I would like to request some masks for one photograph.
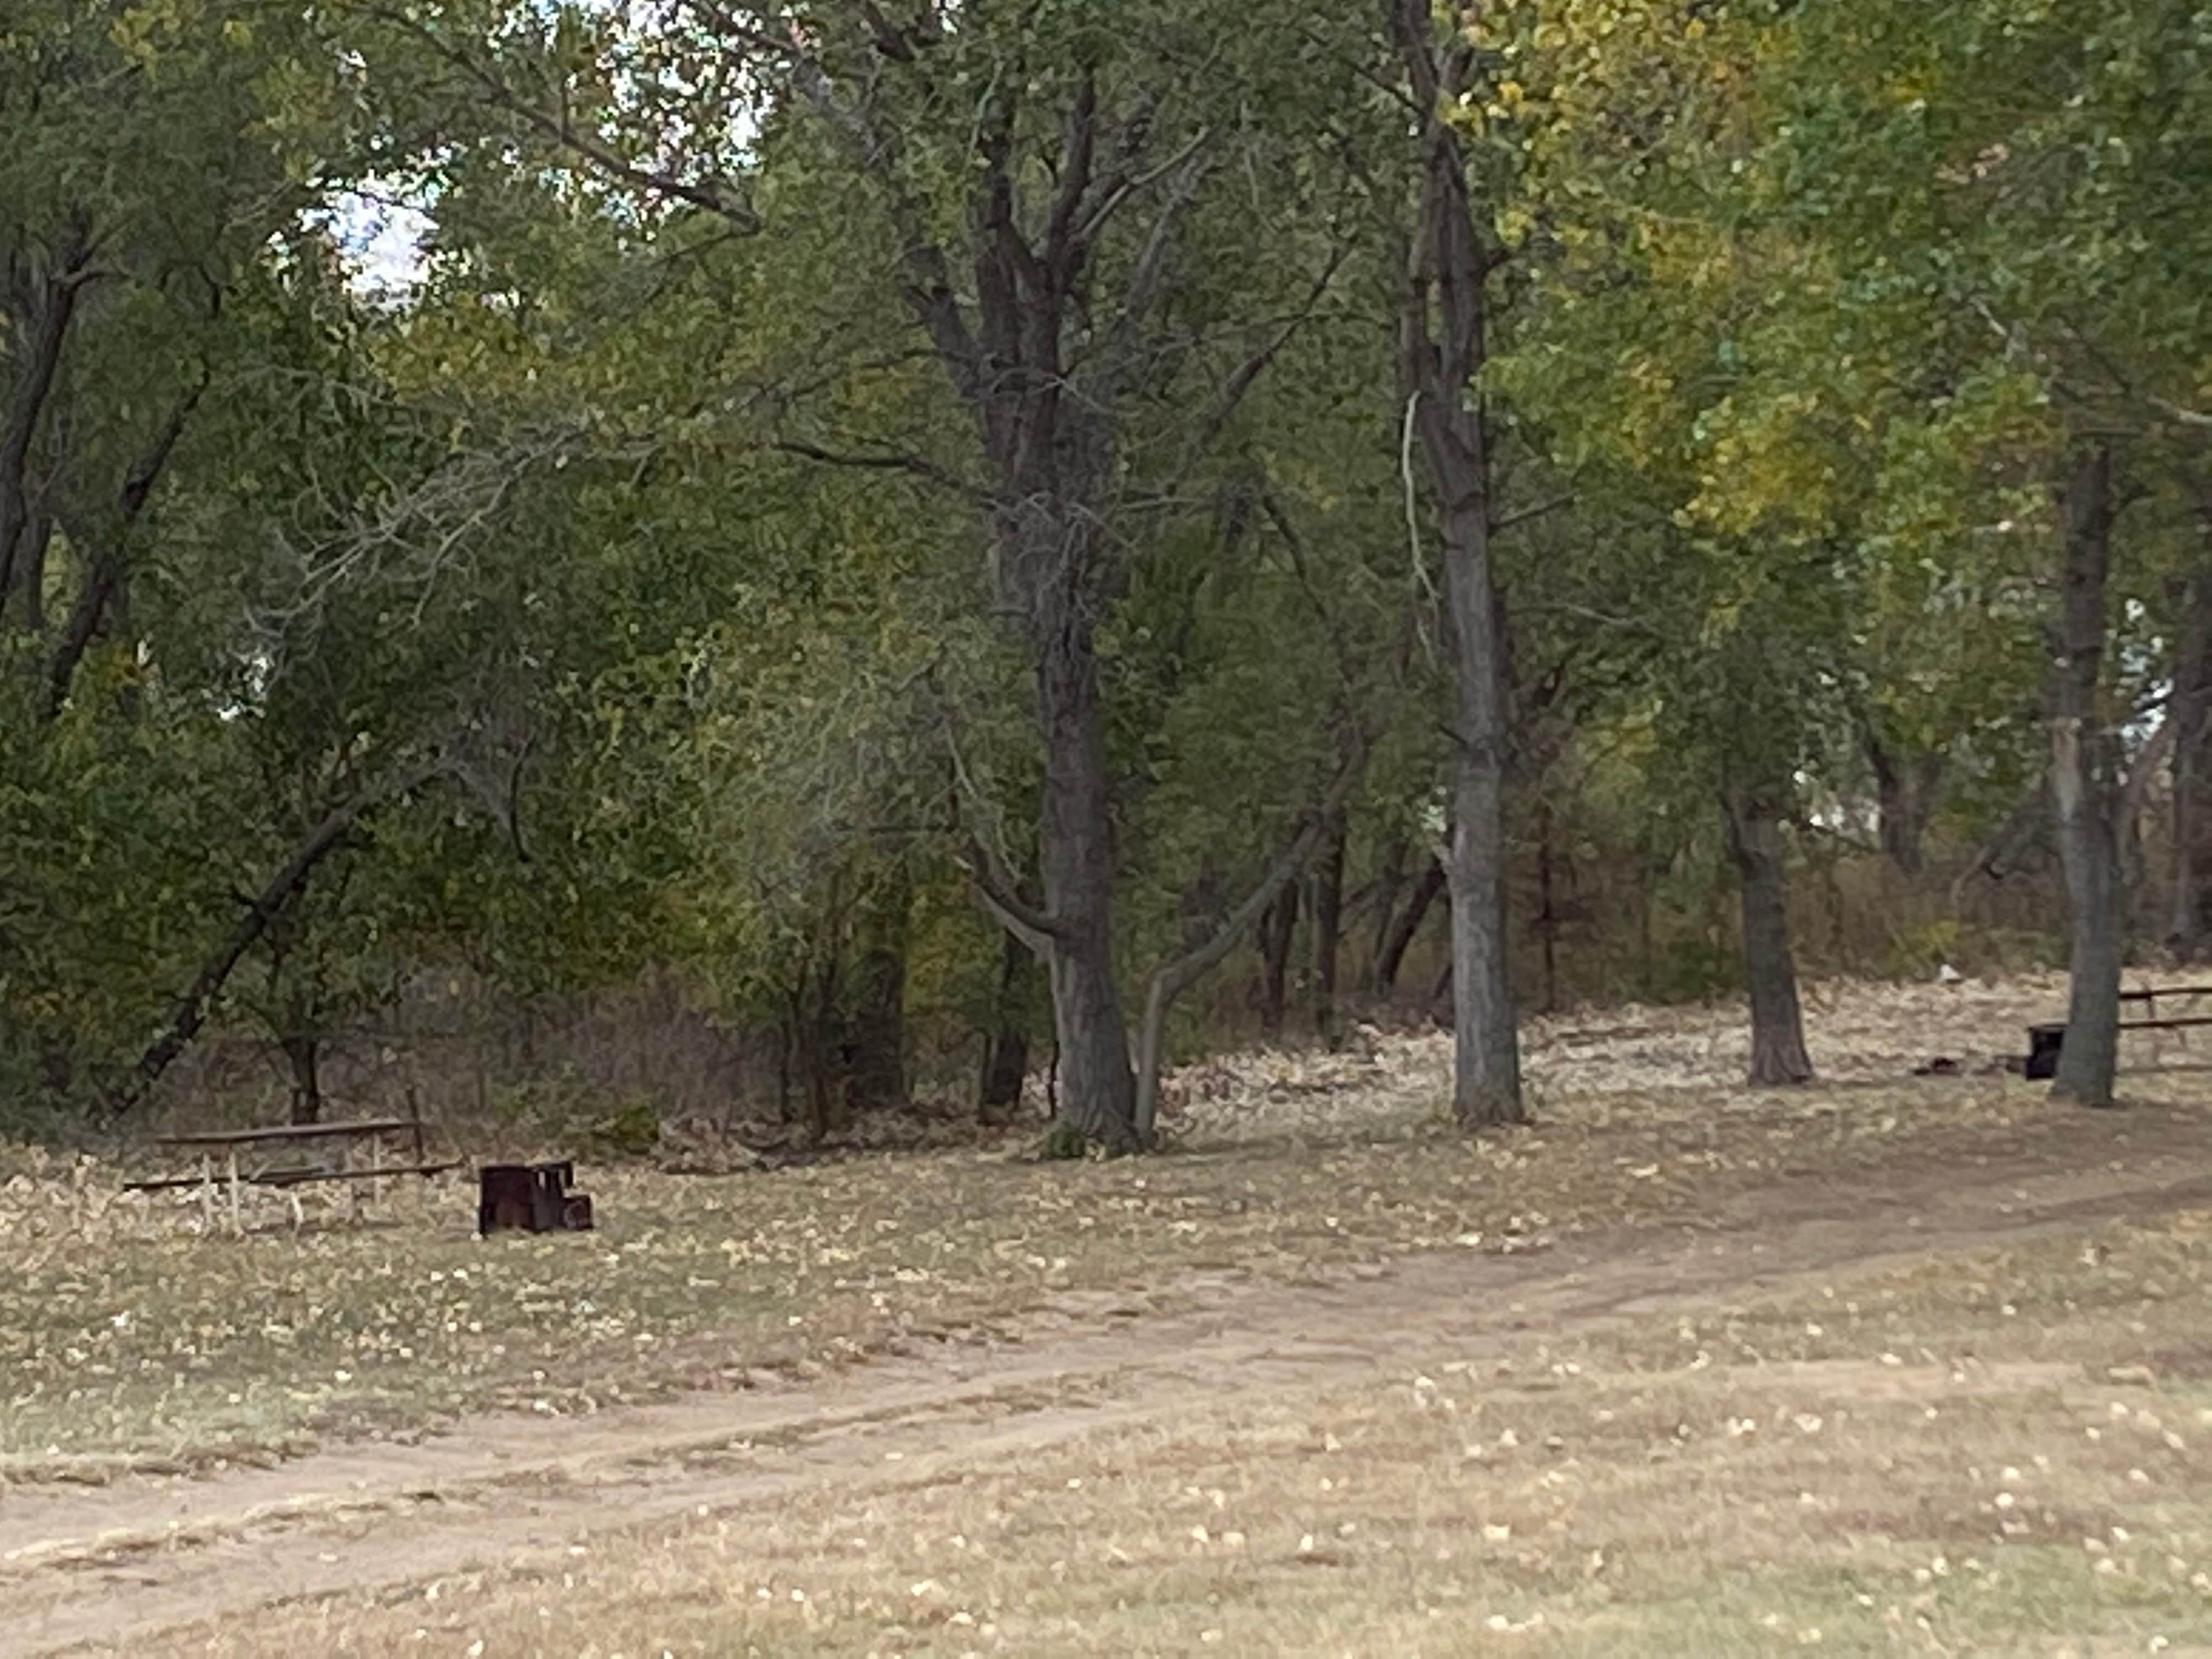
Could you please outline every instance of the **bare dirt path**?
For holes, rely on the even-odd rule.
[[[134,1479],[101,1488],[14,1488],[0,1493],[0,1619],[11,1653],[112,1650],[160,1630],[284,1601],[414,1582],[477,1566],[544,1565],[595,1533],[755,1506],[794,1490],[901,1486],[997,1466],[1104,1427],[1172,1419],[1197,1402],[1397,1374],[1434,1356],[1466,1360],[1631,1316],[1741,1304],[1820,1279],[2212,1202],[2212,1151],[2201,1118],[2149,1112],[2085,1119],[2065,1166],[2046,1156],[1948,1170],[1906,1165],[1887,1178],[1788,1180],[1728,1205],[1698,1224],[1567,1239],[1523,1255],[1435,1253],[1313,1285],[1223,1277],[1184,1285],[1177,1311],[1155,1315],[1104,1296],[1067,1304],[1009,1334],[878,1361],[828,1377],[578,1419],[483,1418],[422,1444],[338,1447],[281,1466],[198,1479]]]

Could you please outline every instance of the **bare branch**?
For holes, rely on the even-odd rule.
[[[770,446],[778,452],[835,466],[902,472],[952,490],[976,504],[988,507],[994,500],[991,493],[922,457],[907,452],[888,451],[860,452],[832,451],[801,440],[777,440]]]
[[[1334,812],[1346,803],[1363,775],[1368,750],[1362,733],[1349,756],[1283,852],[1209,937],[1189,951],[1157,969],[1149,981],[1139,1045],[1135,1128],[1140,1139],[1149,1140],[1154,1128],[1167,1014],[1173,1000],[1226,957],[1311,858]]]
[[[1211,446],[1255,384],[1300,328],[1315,313],[1349,251],[1344,244],[1338,244],[1311,285],[1303,306],[1285,321],[1228,379],[1194,447],[1200,453]]]
[[[1492,520],[1489,532],[1494,536],[1505,531],[1573,506],[1577,499],[1575,494],[1571,493],[1533,507],[1519,510]]]
[[[112,1119],[131,1110],[198,1033],[204,1021],[209,1004],[219,994],[233,970],[324,860],[357,824],[376,810],[422,787],[445,770],[444,760],[434,757],[407,768],[343,802],[323,818],[249,901],[246,911],[179,996],[161,1031],[143,1054],[127,1080],[102,1104],[101,1115]]]
[[[1115,333],[1125,341],[1152,307],[1164,278],[1168,254],[1183,214],[1212,163],[1212,129],[1202,129],[1168,162],[1150,177],[1158,177],[1173,172],[1174,181],[1153,223],[1125,288],[1122,307]]]
[[[1034,954],[1045,958],[1065,931],[1053,916],[1023,902],[1017,894],[1018,885],[995,840],[980,829],[970,829],[969,858],[961,863],[978,900]],[[967,767],[949,714],[945,721],[945,737],[957,787],[982,818],[988,818],[981,794]]]

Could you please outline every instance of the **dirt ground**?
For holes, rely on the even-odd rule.
[[[2166,1077],[2130,1110],[2053,1119],[1980,1145],[1899,1134],[1828,1170],[1808,1152],[1654,1212],[1547,1233],[1523,1249],[1418,1248],[1174,1267],[1175,1282],[1046,1285],[1014,1317],[883,1345],[868,1358],[574,1416],[471,1412],[428,1437],[325,1442],[265,1466],[137,1463],[102,1484],[26,1480],[0,1488],[0,1639],[7,1652],[492,1654],[1170,1652],[2212,1652],[2212,1490],[2192,1443],[2212,1431],[2212,1087]],[[2106,1413],[2149,1448],[2076,1469],[2064,1448],[2104,1449]],[[1622,1179],[1650,1185],[1625,1139]],[[2007,1112],[2043,1109],[2015,1083]],[[2165,1563],[2136,1562],[2155,1530]]]

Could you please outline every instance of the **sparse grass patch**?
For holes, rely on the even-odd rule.
[[[1911,1081],[1903,1075],[1929,1045],[1963,1054],[2014,1044],[2014,1021],[2043,1011],[2053,988],[2039,982],[2001,988],[1827,988],[1814,996],[1815,1044],[1832,1073],[1863,1080],[1777,1095],[1722,1086],[1739,1061],[1741,1015],[1729,1008],[1545,1021],[1531,1030],[1529,1069],[1545,1101],[1534,1129],[1473,1142],[1440,1124],[1449,1048],[1441,1037],[1382,1038],[1346,1055],[1263,1054],[1188,1069],[1177,1082],[1183,1112],[1169,1155],[1107,1164],[1035,1164],[977,1149],[869,1158],[763,1174],[680,1178],[622,1166],[586,1170],[603,1224],[597,1235],[476,1239],[472,1195],[460,1182],[400,1185],[353,1218],[350,1195],[310,1194],[303,1229],[280,1197],[252,1194],[249,1237],[234,1239],[189,1195],[123,1197],[112,1169],[16,1152],[0,1159],[0,1243],[12,1270],[0,1284],[0,1474],[23,1479],[270,1457],[329,1436],[406,1433],[487,1407],[562,1414],[685,1388],[730,1384],[760,1369],[849,1359],[911,1339],[1010,1319],[1077,1291],[1119,1291],[1158,1305],[1190,1273],[1251,1273],[1296,1282],[1418,1249],[1532,1250],[1568,1231],[1699,1215],[1730,1195],[1794,1179],[1816,1204],[1821,1179],[1866,1170],[2023,1154],[2067,1141],[2124,1147],[2130,1120],[2054,1113],[2040,1089],[2002,1076]],[[2205,1080],[2182,1073],[2146,1078],[2151,1112],[2196,1111]],[[1781,1333],[1745,1328],[1736,1349],[1814,1353]]]
[[[601,1653],[858,1654],[1717,1655],[1798,1652],[2088,1655],[2199,1651],[2212,1634],[2212,1386],[2137,1371],[2142,1327],[2157,1321],[2166,1339],[2212,1337],[2212,1305],[2153,1291],[2212,1268],[2212,1232],[2193,1214],[2165,1227],[2102,1228],[2002,1253],[1858,1277],[1738,1309],[1728,1322],[1778,1350],[1790,1330],[1826,1352],[1781,1357],[1720,1345],[1686,1357],[1677,1320],[1650,1316],[1559,1347],[1534,1337],[1504,1356],[1407,1355],[1408,1370],[1372,1383],[1243,1395],[1139,1428],[1109,1429],[1038,1455],[946,1461],[672,1527],[592,1540],[555,1568],[473,1572],[388,1599],[349,1596],[178,1636],[160,1652],[461,1652],[480,1640],[486,1656],[574,1654],[586,1632]],[[1939,1339],[1934,1360],[1886,1346],[1892,1316]],[[1973,1286],[2039,1298],[2036,1333]],[[1876,1311],[1845,1338],[1838,1304]]]

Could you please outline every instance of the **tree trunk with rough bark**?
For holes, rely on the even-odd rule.
[[[1498,597],[1490,559],[1491,480],[1485,413],[1474,386],[1486,361],[1487,280],[1499,257],[1474,210],[1461,131],[1448,117],[1478,73],[1474,49],[1462,29],[1442,28],[1428,0],[1384,0],[1384,13],[1419,121],[1420,204],[1401,319],[1401,374],[1412,433],[1418,437],[1435,497],[1441,533],[1446,617],[1455,660],[1453,813],[1445,868],[1451,903],[1455,1052],[1454,1113],[1462,1125],[1478,1127],[1523,1121],[1516,1021],[1509,975],[1504,782],[1509,750]]]
[[[1039,848],[1043,901],[1052,924],[1047,964],[1053,997],[1059,1068],[1060,1120],[1066,1127],[1117,1152],[1136,1150],[1134,1081],[1115,965],[1112,914],[1115,872],[1109,782],[1089,608],[1049,608],[1038,640],[1038,710],[1046,759]]]
[[[1748,1079],[1753,1086],[1785,1086],[1809,1081],[1814,1073],[1806,1047],[1787,910],[1787,883],[1779,793],[1731,786],[1723,789],[1722,803],[1729,855],[1739,880],[1744,971],[1752,1024],[1752,1056]]]
[[[2052,1089],[2053,1097],[2094,1107],[2112,1105],[2118,1060],[2120,985],[2126,923],[2116,816],[2119,801],[2118,738],[2102,707],[2101,687],[2107,620],[2111,532],[2115,514],[2111,448],[2099,444],[2076,457],[2061,492],[2064,531],[2061,605],[2051,697],[2051,793],[2072,918],[2067,1032]]]

